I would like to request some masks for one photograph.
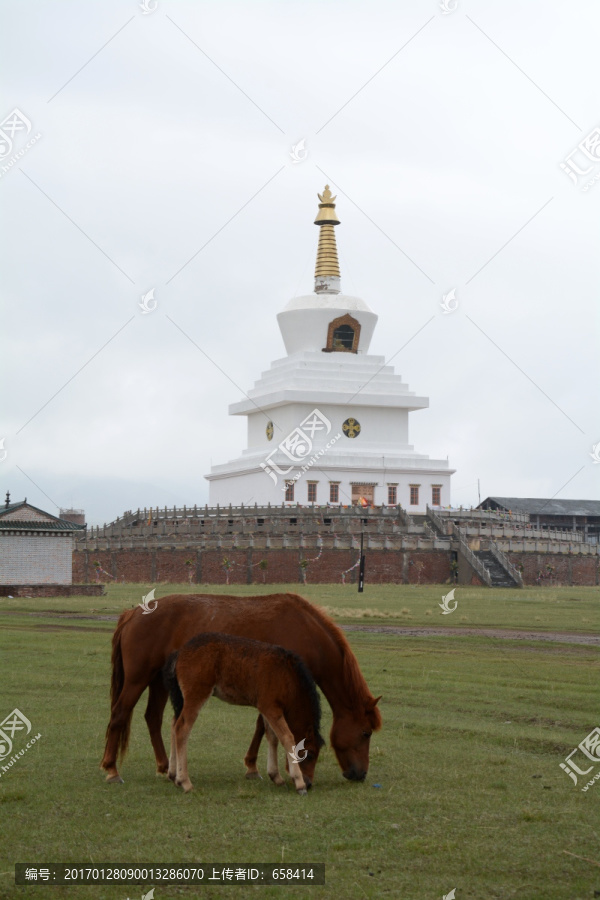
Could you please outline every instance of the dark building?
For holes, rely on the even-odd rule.
[[[62,509],[61,507],[59,514],[61,519],[84,527],[86,526],[85,517],[85,511],[80,509]]]
[[[555,499],[502,497],[487,497],[478,508],[506,512],[510,511],[529,514],[531,526],[539,529],[551,529],[570,530],[581,533],[586,541],[593,543],[600,543],[600,501],[588,500],[571,500]]]

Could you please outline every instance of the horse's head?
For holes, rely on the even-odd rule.
[[[370,739],[373,732],[380,729],[382,722],[380,713],[377,708],[377,704],[381,697],[375,698],[370,697],[361,709],[355,709],[342,716],[336,716],[330,733],[331,743],[345,778],[354,781],[364,781],[368,772]]]

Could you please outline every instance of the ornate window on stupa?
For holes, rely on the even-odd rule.
[[[327,343],[322,352],[351,352],[356,353],[358,348],[361,326],[357,320],[348,314],[330,321],[328,328]]]

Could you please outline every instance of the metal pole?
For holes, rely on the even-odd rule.
[[[358,591],[359,593],[363,592],[364,588],[365,562],[365,557],[363,551],[363,532],[361,529],[361,537],[360,560],[359,570]]]

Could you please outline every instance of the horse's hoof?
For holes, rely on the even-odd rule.
[[[247,778],[245,779],[254,780],[262,780],[262,777],[258,771],[254,771],[252,772],[247,772],[245,776]]]
[[[122,777],[118,774],[110,776],[107,775],[106,780],[107,783],[114,783],[112,784],[120,783],[124,783],[124,781]]]
[[[307,794],[307,790],[306,788],[302,788],[297,790],[297,794],[300,796],[306,796]]]
[[[193,790],[193,786],[191,782],[183,782],[181,786],[184,792],[187,793],[191,792]]]
[[[169,780],[176,783],[176,775],[173,771],[173,773],[169,772],[168,775]]]

